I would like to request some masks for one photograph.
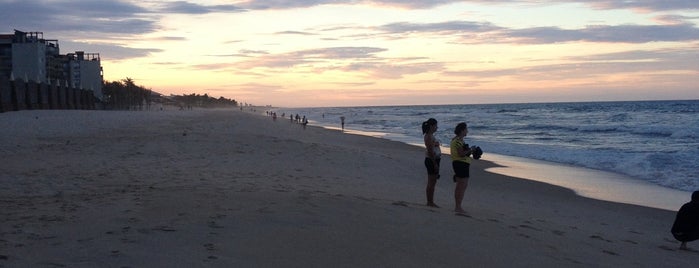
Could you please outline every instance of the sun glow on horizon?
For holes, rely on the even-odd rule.
[[[178,1],[146,2],[118,2],[126,7],[150,11],[133,13],[134,27],[145,27],[142,31],[110,28],[115,34],[88,32],[83,35],[69,28],[42,30],[52,38],[71,38],[61,51],[82,50],[81,45],[100,50],[106,80],[111,81],[132,78],[138,84],[164,94],[206,93],[260,105],[289,106],[335,106],[409,104],[496,103],[548,100],[626,100],[658,98],[699,99],[697,85],[699,45],[699,7],[686,9],[679,7],[653,10],[654,1],[647,2],[643,12],[637,11],[642,7],[617,7],[615,2],[602,1],[595,6],[585,2],[543,3],[460,1],[433,6],[420,2],[401,2],[400,7],[391,1],[339,2],[332,4],[312,4],[301,1],[285,3],[210,1],[196,4]],[[6,25],[20,29],[34,29],[43,26],[13,22]],[[0,4],[0,8],[14,8],[5,4]],[[112,21],[129,21],[127,17]],[[31,0],[26,5],[39,3]]]

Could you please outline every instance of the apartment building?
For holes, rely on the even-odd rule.
[[[82,51],[61,55],[58,40],[44,39],[42,32],[26,32],[15,30],[14,34],[0,34],[0,76],[9,79],[24,79],[44,83],[67,83],[73,87],[82,89],[91,90],[96,98],[102,99],[103,72],[98,53],[86,53]]]

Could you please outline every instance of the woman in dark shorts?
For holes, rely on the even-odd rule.
[[[426,188],[427,206],[436,207],[440,207],[434,203],[434,194],[436,183],[439,178],[439,171],[441,156],[440,143],[434,136],[434,134],[437,130],[437,119],[431,118],[422,123],[422,129],[426,151],[424,163],[427,169],[428,177],[427,186]]]
[[[463,139],[468,134],[467,124],[462,122],[456,125],[454,132],[456,136],[451,140],[450,147],[450,152],[452,160],[452,166],[455,174],[453,179],[456,184],[455,187],[455,207],[454,212],[460,215],[465,213],[461,205],[463,200],[468,183],[471,159],[471,149],[466,146]]]

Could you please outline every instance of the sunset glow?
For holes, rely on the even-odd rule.
[[[207,93],[258,105],[291,106],[336,106],[581,101],[679,99],[699,99],[699,2],[665,1],[450,1],[398,1],[394,0],[348,1],[140,1],[0,0],[0,33],[11,33],[14,29],[43,32],[46,39],[58,39],[63,54],[78,50],[100,54],[106,80],[113,81],[131,77],[138,84],[164,94]]]

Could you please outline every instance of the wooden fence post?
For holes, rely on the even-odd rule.
[[[24,109],[32,110],[32,97],[33,96],[32,91],[35,92],[35,90],[32,90],[31,85],[29,80],[25,80],[24,85],[24,91],[25,95],[24,99],[25,105]]]
[[[0,77],[0,112],[4,112],[9,111],[11,105],[10,98],[10,89],[9,80],[8,80],[3,76],[4,77]]]
[[[47,92],[48,102],[49,109],[57,109],[57,92],[56,88],[55,83],[52,83],[49,79],[47,87],[48,86]]]
[[[66,96],[65,87],[61,84],[60,80],[57,80],[56,84],[57,98],[57,108],[60,109],[66,109]]]
[[[74,96],[73,88],[69,85],[67,81],[66,82],[65,84],[66,86],[65,90],[66,94],[66,109],[74,109]]]
[[[23,81],[19,81],[15,80],[12,84],[13,85],[14,93],[13,98],[14,110],[17,111],[26,109],[26,99],[27,83]]]
[[[75,109],[82,109],[81,100],[81,91],[79,88],[75,88],[73,89]]]
[[[49,87],[50,86],[45,83],[40,83],[39,86],[38,91],[39,95],[38,102],[41,110],[42,109],[48,109],[50,108],[49,103]]]

